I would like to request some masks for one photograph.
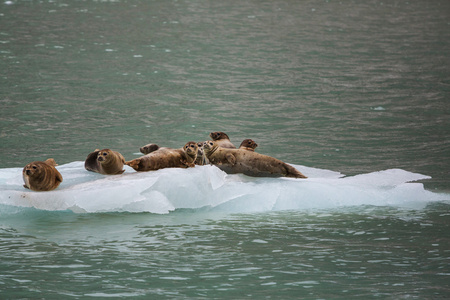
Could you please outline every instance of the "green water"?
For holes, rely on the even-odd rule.
[[[258,142],[258,151],[291,163],[337,171],[351,175],[396,168],[433,176],[424,182],[427,189],[441,193],[450,191],[450,28],[450,1],[372,1],[56,1],[1,1],[0,6],[0,168],[22,167],[29,162],[53,157],[60,164],[84,160],[89,152],[97,148],[113,148],[129,159],[136,158],[139,147],[150,142],[177,148],[189,140],[205,141],[210,131],[225,131],[236,145],[248,137]],[[88,298],[120,296],[124,297],[197,298],[411,298],[449,298],[449,203],[437,203],[420,210],[404,210],[391,207],[359,207],[337,210],[225,215],[201,210],[178,210],[167,215],[141,214],[79,214],[0,206],[0,291],[3,298]]]
[[[445,298],[448,294],[448,239],[444,236],[448,229],[448,206],[438,205],[419,212],[365,207],[340,211],[288,212],[225,216],[199,211],[179,211],[167,216],[140,214],[111,214],[79,215],[59,213],[21,213],[7,220],[16,228],[4,228],[0,234],[2,252],[0,285],[3,294],[11,298],[46,298],[135,297],[219,299],[224,298],[314,298],[329,299],[349,297],[354,298]],[[24,217],[27,221],[16,221]]]

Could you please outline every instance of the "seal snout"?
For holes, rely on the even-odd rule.
[[[107,153],[105,152],[100,152],[98,155],[98,161],[103,162],[101,161],[106,161],[106,159]]]
[[[27,176],[31,175],[31,170],[26,170],[26,175],[29,175]]]

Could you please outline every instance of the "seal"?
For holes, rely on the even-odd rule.
[[[204,142],[198,142],[197,144],[198,148],[197,157],[195,163],[197,165],[205,165],[209,164],[209,162],[204,153],[204,149],[203,148]]]
[[[228,135],[223,132],[212,132],[211,131],[210,136],[213,141],[216,141],[219,146],[225,148],[236,149],[236,147],[231,142],[228,136]]]
[[[249,176],[258,177],[279,177],[308,178],[293,167],[275,158],[255,152],[241,149],[229,149],[221,147],[214,141],[207,141],[204,145],[204,151],[211,164],[215,165],[227,173],[231,174],[238,173],[242,173]]]
[[[176,149],[162,147],[157,150],[145,155],[124,163],[137,171],[152,171],[161,169],[166,168],[182,168],[195,167],[195,161],[197,156],[198,148],[197,143],[193,142],[188,142],[182,148]]]
[[[118,152],[108,149],[104,149],[100,150],[96,149],[96,150],[88,155],[85,161],[85,169],[89,171],[95,172],[106,175],[112,175],[121,174],[125,171],[123,168],[125,161],[124,157]]]
[[[144,154],[148,154],[161,148],[162,147],[160,147],[156,144],[147,144],[147,145],[140,147],[140,152]]]
[[[56,189],[60,184],[63,180],[63,177],[55,167],[57,165],[53,158],[51,158],[44,161],[35,161],[28,164],[24,167],[22,172],[24,183],[24,187],[34,191],[50,191]]]
[[[239,149],[247,150],[248,151],[252,151],[254,152],[256,147],[258,146],[256,142],[251,139],[245,139],[240,145]]]

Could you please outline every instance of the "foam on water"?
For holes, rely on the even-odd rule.
[[[83,162],[74,162],[57,167],[64,179],[62,184],[56,190],[48,192],[35,192],[23,188],[22,168],[10,168],[0,169],[0,204],[18,207],[32,207],[44,210],[71,210],[75,212],[149,212],[163,214],[179,208],[195,209],[204,207],[229,212],[260,212],[276,210],[296,210],[314,208],[329,208],[360,205],[393,206],[419,209],[425,207],[429,202],[450,200],[450,195],[430,192],[424,189],[423,184],[410,182],[431,178],[427,176],[398,169],[393,169],[349,177],[337,172],[295,165],[309,179],[273,178],[255,178],[238,174],[230,176],[213,166],[198,166],[188,169],[167,169],[151,172],[136,172],[125,165],[126,171],[122,175],[107,176],[86,171]]]

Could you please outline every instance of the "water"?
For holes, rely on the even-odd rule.
[[[0,199],[0,291],[3,298],[94,298],[99,297],[156,298],[421,298],[449,298],[449,232],[450,108],[450,30],[448,1],[201,1],[54,1],[3,1],[0,5]],[[258,143],[257,151],[287,161],[315,174],[301,183],[283,179],[251,179],[237,175],[225,180],[209,168],[199,168],[180,175],[180,170],[111,179],[83,172],[80,164],[93,149],[110,147],[130,159],[135,158],[139,147],[150,142],[177,148],[189,140],[204,141],[211,130],[227,132],[235,145],[250,137]],[[53,157],[67,176],[59,190],[42,194],[28,192],[20,187],[20,169],[31,161]],[[131,186],[159,192],[163,195],[143,197],[146,205],[129,208],[134,196],[124,197],[127,177]],[[223,188],[201,190],[205,182],[183,186],[182,181],[216,178]],[[96,183],[119,184],[120,192],[108,197],[94,196],[104,192]],[[325,177],[340,172],[347,178]],[[401,173],[377,172],[396,168]],[[156,186],[142,178],[159,181]],[[76,203],[77,209],[63,206]]]
[[[448,230],[448,215],[436,212],[447,207],[440,205],[419,211],[366,207],[329,211],[280,212],[259,214],[238,214],[227,217],[200,211],[179,211],[169,215],[125,214],[91,214],[77,215],[65,213],[23,211],[10,221],[15,228],[2,229],[2,292],[12,298],[32,296],[53,298],[60,297],[68,298],[133,296],[167,298],[267,298],[271,297],[290,298],[334,298],[338,297],[381,298],[439,298],[448,295],[448,266],[445,258],[448,253],[448,244],[445,240],[444,231]]]

